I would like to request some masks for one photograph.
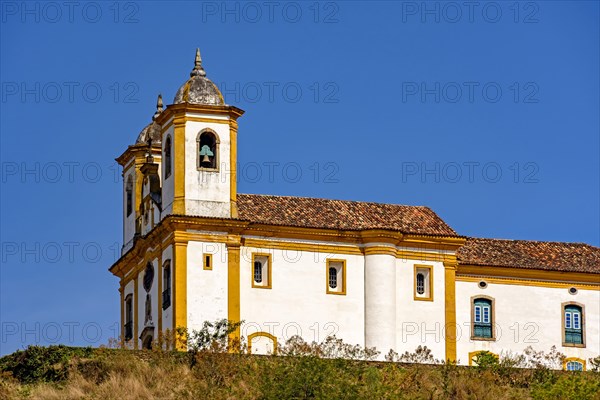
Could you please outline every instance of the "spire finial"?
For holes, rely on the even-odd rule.
[[[196,53],[195,60],[195,64],[194,68],[190,74],[191,77],[196,76],[206,76],[206,72],[204,70],[202,66],[202,61],[199,48],[197,48]]]
[[[163,111],[163,105],[162,96],[163,95],[159,94],[157,100],[156,112],[155,113],[152,119],[155,120]]]

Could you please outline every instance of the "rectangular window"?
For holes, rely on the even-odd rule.
[[[203,254],[203,269],[206,270],[212,270],[212,254],[205,254],[207,253]]]
[[[125,300],[125,315],[124,338],[125,341],[131,340],[133,337],[133,315],[132,298],[132,294],[128,294]]]
[[[252,260],[251,271],[252,287],[256,288],[272,289],[271,280],[271,255],[264,253],[252,253]]]
[[[562,303],[563,321],[563,346],[580,347],[585,347],[585,322],[584,309],[583,305],[572,303]]]
[[[433,266],[429,265],[414,265],[414,300],[433,301]]]
[[[162,307],[165,311],[171,304],[171,264],[169,259],[163,265],[163,284],[162,303]]]
[[[471,340],[494,340],[494,334],[493,323],[494,319],[493,315],[494,311],[493,306],[493,299],[486,297],[472,297],[472,309],[471,313],[472,323],[472,327]]]
[[[328,259],[326,263],[326,268],[325,272],[326,280],[326,293],[329,294],[346,295],[346,261],[344,260]]]

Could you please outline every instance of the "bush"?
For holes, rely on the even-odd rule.
[[[0,359],[0,372],[10,372],[14,378],[23,383],[48,382],[59,382],[68,378],[69,370],[69,365],[73,357],[91,357],[93,352],[91,347],[83,348],[75,348],[62,345],[45,347],[39,346],[29,346],[24,350],[20,350],[10,355]]]

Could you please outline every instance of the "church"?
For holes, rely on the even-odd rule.
[[[585,370],[589,359],[600,355],[600,248],[585,244],[462,237],[428,207],[296,197],[237,193],[236,176],[238,121],[245,111],[226,103],[217,86],[208,79],[198,50],[189,79],[179,88],[171,104],[164,107],[160,95],[151,123],[140,132],[135,142],[116,159],[123,169],[123,244],[121,257],[109,269],[119,280],[122,341],[133,349],[149,348],[160,332],[177,328],[200,329],[204,321],[244,321],[234,335],[245,338],[251,353],[268,354],[296,334],[308,342],[320,342],[332,334],[350,344],[376,348],[383,356],[391,349],[400,354],[426,345],[436,358],[470,366],[479,351],[520,353],[529,346],[547,352],[553,346],[566,355],[564,369]]]

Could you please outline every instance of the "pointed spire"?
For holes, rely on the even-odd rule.
[[[155,114],[154,114],[152,119],[155,120],[163,111],[163,105],[162,96],[163,95],[159,94],[157,100],[157,106]]]
[[[199,48],[197,48],[196,52],[194,69],[190,72],[190,77],[199,76],[206,76],[206,73],[202,66],[202,61]]]

